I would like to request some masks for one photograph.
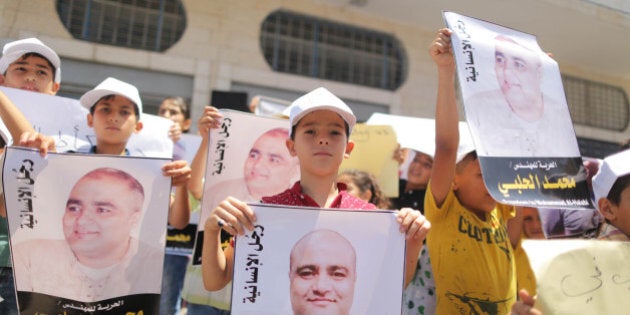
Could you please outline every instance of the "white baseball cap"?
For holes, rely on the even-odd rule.
[[[350,135],[356,122],[356,118],[351,109],[340,99],[324,87],[320,87],[300,97],[293,102],[288,109],[290,123],[292,127],[296,125],[307,114],[316,110],[330,110],[335,112],[341,116],[344,121],[348,124]]]
[[[619,177],[630,174],[630,149],[605,157],[599,171],[592,179],[592,186],[595,197],[596,205],[601,198],[606,198],[615,182]]]
[[[93,89],[87,92],[81,96],[80,101],[81,105],[88,109],[90,109],[102,98],[108,95],[120,95],[125,97],[136,104],[139,114],[142,114],[142,101],[141,101],[138,89],[134,86],[130,84],[111,77],[110,76]]]
[[[5,73],[9,65],[28,53],[36,53],[46,58],[55,68],[55,76],[54,81],[59,84],[61,80],[60,58],[53,50],[36,38],[29,38],[15,41],[5,44],[2,56],[0,59],[0,73]]]

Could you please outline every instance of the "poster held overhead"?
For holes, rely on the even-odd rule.
[[[555,208],[592,208],[592,203],[584,169],[562,85],[558,64],[539,48],[535,36],[481,20],[451,12],[443,12],[445,23],[452,31],[452,45],[457,68],[457,76],[467,122],[482,169],[486,186],[495,200],[507,204],[536,207]]]

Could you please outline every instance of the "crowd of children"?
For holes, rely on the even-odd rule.
[[[392,201],[384,196],[374,176],[368,172],[348,171],[339,174],[340,165],[353,151],[354,143],[349,137],[357,120],[351,109],[340,99],[325,88],[318,88],[295,100],[289,108],[287,126],[290,130],[286,145],[288,152],[299,160],[300,178],[292,187],[276,195],[262,197],[261,203],[293,206],[368,210],[377,209],[395,209],[400,230],[406,237],[403,310],[405,314],[538,314],[534,308],[535,280],[521,244],[521,238],[541,239],[545,237],[538,209],[516,207],[497,203],[487,191],[474,147],[461,143],[455,85],[455,63],[451,46],[451,30],[441,28],[429,48],[429,53],[437,67],[438,86],[435,113],[436,135],[434,152],[413,152],[406,179],[400,181],[400,195]],[[168,134],[174,142],[174,159],[163,166],[163,175],[171,178],[173,186],[168,221],[172,228],[183,229],[190,221],[191,203],[201,199],[208,152],[209,131],[220,126],[222,115],[215,107],[206,106],[197,124],[201,140],[198,153],[190,165],[183,159],[178,142],[181,135],[189,130],[191,124],[189,108],[181,97],[165,98],[158,113],[174,122]],[[142,129],[142,101],[136,86],[113,78],[107,79],[81,96],[80,103],[89,110],[86,123],[95,130],[96,142],[89,154],[129,155],[127,148],[130,137]],[[257,214],[242,200],[229,196],[212,209],[204,225],[202,256],[202,278],[207,291],[221,290],[232,281],[234,262],[234,245],[222,246],[221,234],[242,235],[254,229]],[[626,150],[604,159],[592,181],[592,190],[603,222],[596,226],[600,240],[630,241],[630,151]],[[0,85],[52,95],[59,90],[61,82],[61,61],[54,51],[34,37],[5,44],[0,62]],[[36,132],[10,99],[0,91],[0,117],[9,131],[13,142],[2,139],[6,144],[38,148],[42,155],[55,151],[54,139]],[[0,314],[18,314],[9,250],[5,203],[0,204]],[[161,314],[175,314],[180,310],[181,290],[189,257],[167,253],[164,265]],[[200,304],[195,312],[195,303],[189,303],[189,314],[229,314],[229,310]],[[482,235],[472,235],[471,230],[484,231]],[[462,230],[460,222],[465,222],[468,230]]]

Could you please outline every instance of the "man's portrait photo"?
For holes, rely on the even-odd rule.
[[[404,256],[405,240],[395,219],[395,212],[386,210],[361,211],[294,207],[249,203],[257,217],[256,228],[235,239],[234,273],[231,310],[232,314],[249,315],[368,315],[397,314],[401,313],[404,278]]]
[[[211,130],[212,135],[206,173],[200,222],[204,222],[211,210],[227,197],[231,196],[243,201],[252,202],[259,202],[262,197],[275,195],[291,187],[299,177],[299,166],[297,157],[291,156],[286,146],[286,141],[289,137],[289,130],[286,126],[288,122],[278,119],[254,116],[250,114],[231,111],[223,113],[231,118],[229,133],[230,137],[225,139],[225,146],[221,147],[221,151],[217,150],[222,136],[221,130]],[[224,168],[219,174],[212,166],[219,157],[223,157],[222,164]]]
[[[308,233],[293,246],[290,256],[290,297],[294,315],[324,314],[333,315],[348,315],[354,298],[354,289],[357,277],[356,270],[356,253],[352,244],[338,232],[326,229],[320,229]]]
[[[30,291],[87,302],[92,302],[135,293],[155,293],[155,285],[159,285],[159,279],[152,278],[151,273],[146,271],[163,259],[163,252],[158,248],[141,244],[139,240],[131,236],[131,232],[138,224],[142,214],[145,195],[143,186],[130,174],[114,168],[97,168],[84,175],[73,187],[68,197],[61,224],[65,240],[34,239],[16,246],[14,253],[16,273],[21,274],[16,279],[16,284],[19,291]]]
[[[476,20],[481,26],[475,28],[468,24],[463,35],[461,30],[455,29],[455,34],[468,41],[464,44],[458,45],[454,43],[455,55],[459,58],[458,62],[466,119],[469,123],[478,153],[483,156],[514,157],[575,157],[580,155],[557,64],[549,55],[541,50],[536,41],[535,37],[485,22]],[[473,79],[470,75],[471,71],[475,74]]]
[[[299,171],[297,158],[291,156],[286,146],[286,140],[289,136],[289,130],[286,128],[275,128],[265,132],[259,136],[249,150],[243,166],[243,177],[241,178],[220,182],[212,186],[204,192],[204,197],[206,192],[211,196],[219,196],[218,201],[222,200],[229,195],[248,201],[259,201],[262,197],[271,196],[283,191],[291,186]],[[211,202],[212,206],[217,203]]]
[[[69,300],[87,303],[97,302],[117,298],[131,304],[126,298],[130,296],[144,296],[149,299],[134,298],[134,303],[143,303],[147,311],[154,308],[148,304],[159,298],[170,187],[170,181],[161,174],[161,166],[166,159],[132,158],[94,155],[84,156],[73,154],[49,154],[45,160],[32,151],[16,150],[31,155],[13,157],[7,155],[4,177],[5,182],[13,177],[17,178],[17,183],[6,185],[7,204],[16,287],[17,291],[26,298],[19,298],[20,309],[37,312],[61,312],[62,302],[53,309],[46,308],[50,300]],[[30,202],[29,220],[24,217],[24,195],[38,196]],[[11,170],[24,161],[30,161],[31,172],[21,168],[17,174]],[[24,185],[24,176],[30,177],[31,186]]]

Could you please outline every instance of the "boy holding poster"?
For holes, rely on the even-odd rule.
[[[295,100],[290,107],[290,119],[291,133],[286,141],[286,145],[291,155],[298,157],[300,166],[300,181],[296,182],[293,187],[277,195],[262,198],[263,203],[299,206],[350,209],[375,209],[375,206],[348,194],[345,185],[337,183],[336,178],[341,163],[352,151],[354,143],[348,139],[356,120],[350,108],[340,99],[324,88],[318,88]],[[204,243],[202,257],[203,280],[207,290],[219,290],[228,284],[232,278],[234,263],[234,248],[228,245],[223,252],[220,242],[220,231],[224,230],[233,235],[244,235],[246,230],[253,230],[256,217],[251,208],[245,203],[229,196],[213,210],[205,223]],[[413,276],[418,256],[424,239],[431,225],[419,211],[404,207],[397,214],[397,219],[400,224],[400,231],[407,234],[405,266],[405,286]]]
[[[61,71],[59,57],[53,50],[35,38],[28,38],[7,43],[3,48],[3,53],[0,59],[0,86],[3,86],[46,94],[55,95],[60,86]],[[0,115],[16,144],[24,132],[31,132],[20,144],[26,146],[39,147],[43,155],[48,150],[54,150],[54,142],[50,139],[36,133],[21,113],[2,91],[0,91]],[[0,300],[0,314],[17,314],[17,309],[14,291],[14,283],[9,255],[8,234],[4,199],[0,203]],[[4,138],[0,137],[0,145],[3,149],[6,143]]]
[[[433,232],[428,236],[427,241],[430,251],[437,292],[436,314],[482,313],[497,314],[507,314],[516,299],[516,273],[513,250],[518,238],[512,240],[508,235],[506,221],[515,215],[514,207],[498,204],[490,195],[485,187],[479,162],[474,147],[459,143],[458,113],[454,83],[455,73],[455,66],[450,37],[452,33],[449,29],[441,29],[428,50],[437,66],[439,83],[436,110],[436,149],[431,178],[425,200],[425,210],[428,218],[433,224]]]
[[[87,117],[88,126],[94,129],[97,144],[90,149],[90,154],[130,155],[126,147],[132,134],[140,132],[143,126],[140,120],[140,113],[142,113],[142,102],[137,88],[131,84],[109,77],[94,88],[81,96],[80,103],[90,111]],[[167,163],[162,167],[163,175],[172,178],[171,186],[176,187],[174,196],[172,196],[169,211],[168,222],[187,222],[189,217],[189,208],[174,201],[189,197],[185,186],[191,175],[191,169],[186,160],[178,160]]]

